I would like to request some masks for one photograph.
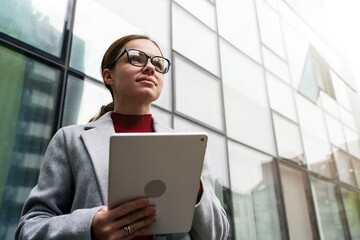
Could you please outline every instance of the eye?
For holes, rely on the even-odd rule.
[[[160,70],[161,71],[165,70],[164,69],[164,61],[165,63],[164,59],[156,57],[155,59],[154,57],[152,62],[155,67],[156,68]]]
[[[144,64],[146,60],[146,56],[142,52],[134,50],[130,50],[132,51],[129,51],[128,55],[130,63],[135,64],[140,64],[140,65]]]

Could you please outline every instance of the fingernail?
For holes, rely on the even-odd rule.
[[[145,199],[141,202],[145,205],[149,205],[149,200],[147,199]]]

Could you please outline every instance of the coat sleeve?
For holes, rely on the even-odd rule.
[[[91,226],[93,215],[102,207],[96,207],[88,209],[81,209],[71,212],[72,201],[74,194],[74,181],[70,166],[65,143],[63,130],[61,128],[55,135],[51,141],[46,152],[39,176],[38,183],[31,192],[24,206],[21,218],[15,234],[15,239],[91,239]]]
[[[214,190],[213,182],[210,171],[205,160],[202,176],[202,182],[203,192],[200,200],[196,206],[195,205],[195,210],[192,228],[190,232],[191,239],[202,240],[220,240],[227,239],[229,232],[229,223],[226,214],[225,210],[221,206],[220,202],[216,196]]]

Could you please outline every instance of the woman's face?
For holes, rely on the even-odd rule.
[[[113,69],[109,71],[109,75],[104,74],[104,80],[106,83],[111,85],[114,95],[115,102],[125,103],[128,101],[138,104],[150,104],[160,96],[163,86],[163,74],[156,71],[149,58],[146,66],[142,67],[134,66],[128,62],[127,53],[126,53],[120,57],[116,63]],[[157,46],[151,41],[146,39],[136,39],[125,44],[121,51],[126,48],[131,48],[140,50],[150,56],[161,56],[161,53]]]

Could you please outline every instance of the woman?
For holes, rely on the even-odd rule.
[[[99,115],[86,125],[69,126],[61,129],[57,132],[51,141],[45,155],[37,186],[32,191],[24,206],[23,213],[16,231],[15,239],[205,239],[226,239],[229,227],[226,215],[214,193],[211,180],[206,166],[204,167],[191,231],[187,233],[171,234],[164,236],[137,236],[147,231],[156,220],[156,206],[150,205],[147,198],[136,199],[122,204],[111,210],[104,206],[107,202],[108,159],[109,137],[115,132],[156,132],[173,131],[155,121],[150,113],[151,103],[159,97],[163,86],[163,75],[169,70],[170,62],[162,56],[159,46],[146,36],[138,35],[130,35],[119,39],[112,44],[104,55],[101,66],[102,76],[105,84],[110,91],[114,101],[102,109]]]

